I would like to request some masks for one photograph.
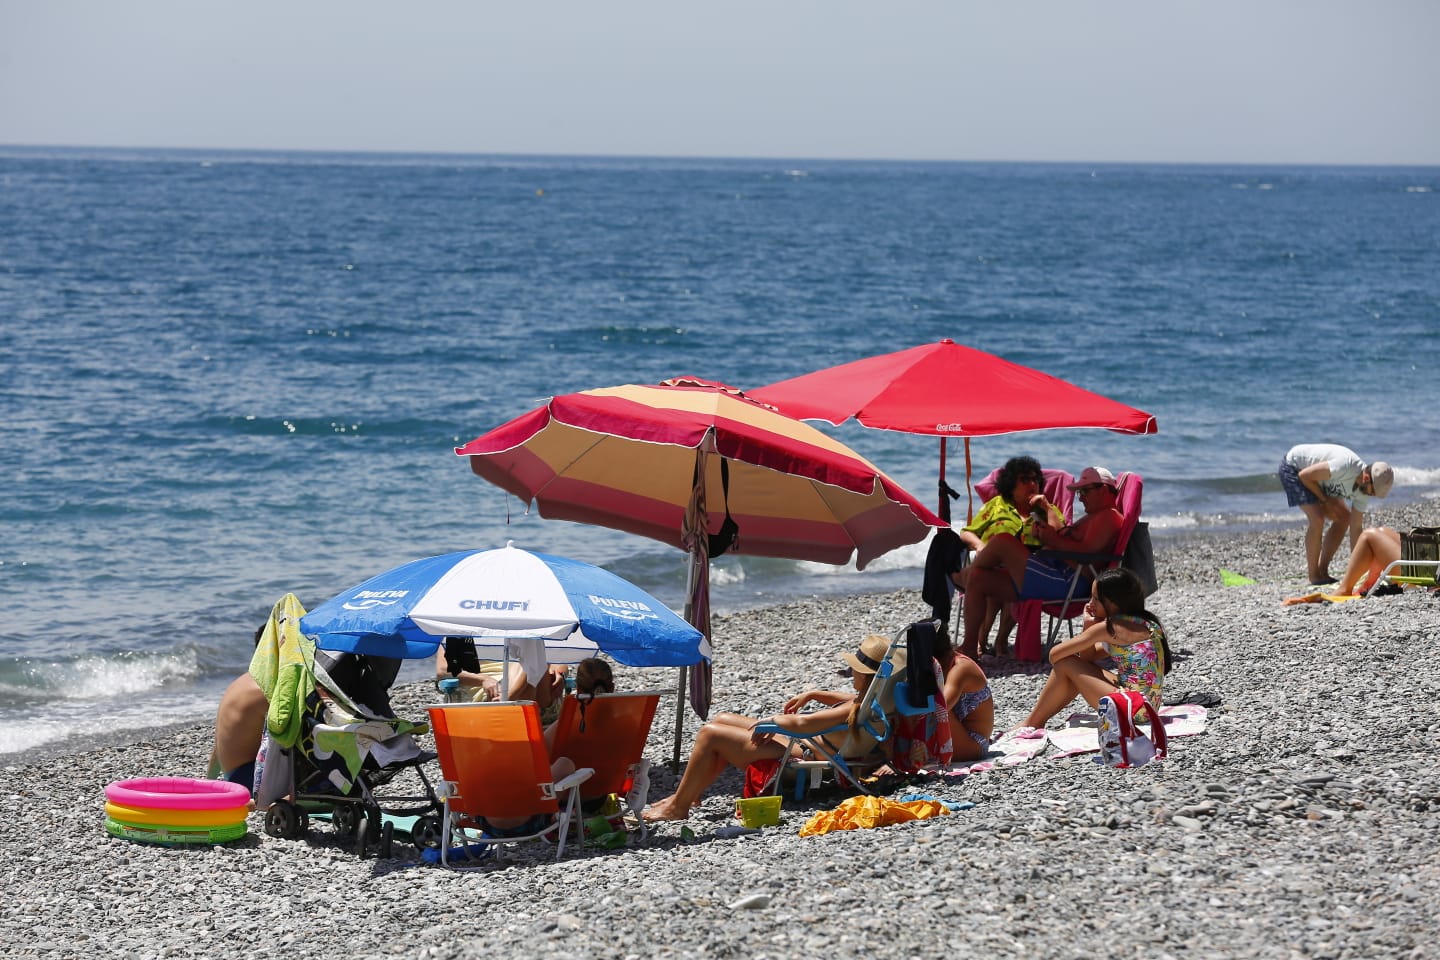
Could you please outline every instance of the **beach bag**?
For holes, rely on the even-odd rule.
[[[1417,527],[1406,533],[1401,533],[1401,554],[1402,565],[1398,570],[1398,574],[1408,578],[1439,579],[1435,567],[1405,566],[1402,561],[1440,561],[1440,527]]]
[[[1137,521],[1128,543],[1122,559],[1122,566],[1136,575],[1144,589],[1144,594],[1147,598],[1158,589],[1158,581],[1156,573],[1153,548],[1147,522]]]
[[[1099,721],[1098,734],[1101,761],[1108,766],[1126,768],[1144,765],[1152,760],[1163,760],[1168,752],[1168,743],[1163,722],[1142,695],[1134,691],[1118,691],[1100,699],[1097,708]],[[1138,724],[1142,714],[1148,715],[1152,735],[1147,736],[1139,730]]]

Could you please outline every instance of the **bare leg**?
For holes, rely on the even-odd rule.
[[[1012,602],[1023,585],[1026,564],[1030,555],[1028,549],[1015,537],[1003,534],[994,537],[978,552],[967,567],[955,576],[957,582],[966,590],[966,600],[964,606],[964,634],[960,652],[972,659],[978,658],[980,641],[986,614],[992,598],[999,602]]]
[[[966,569],[966,600],[963,608],[964,620],[964,635],[960,652],[973,660],[978,658],[983,621],[987,607],[992,600],[1007,602],[1014,599],[1015,588],[1010,576],[1001,569],[984,569],[973,566]]]
[[[216,739],[213,758],[223,772],[228,773],[247,763],[255,761],[262,738],[269,705],[265,695],[251,675],[247,672],[231,682],[222,696],[217,712],[216,723]]]
[[[1016,622],[1011,614],[1011,603],[999,603],[999,622],[995,642],[996,653],[1000,656],[1010,656],[1010,638],[1016,627]]]
[[[1349,526],[1349,511],[1346,509],[1344,518],[1334,519],[1324,533],[1319,559],[1319,569],[1322,575],[1321,579],[1328,578],[1328,572],[1331,561],[1348,534]]]
[[[1345,595],[1363,592],[1373,586],[1386,566],[1400,558],[1400,534],[1391,528],[1381,527],[1362,531],[1350,555],[1345,572],[1337,588],[1337,593]],[[1366,577],[1364,583],[1358,586],[1362,577]]]
[[[1000,605],[994,597],[986,598],[984,613],[979,633],[979,646],[982,650],[989,637],[997,615]],[[995,652],[999,653],[998,643]]]
[[[1067,657],[1056,662],[1036,704],[1024,724],[1040,729],[1055,715],[1063,709],[1078,695],[1083,697],[1091,707],[1097,706],[1100,698],[1115,692],[1116,688],[1096,663],[1079,657]]]
[[[1328,564],[1322,566],[1320,562],[1321,548],[1325,530],[1325,516],[1320,504],[1301,504],[1301,509],[1307,520],[1304,543],[1307,573],[1307,578],[1312,584],[1324,581],[1328,575]]]
[[[643,812],[645,820],[684,820],[703,793],[728,766],[741,768],[758,759],[778,758],[784,754],[784,745],[772,739],[765,739],[757,743],[751,739],[749,727],[753,720],[745,719],[744,727],[728,722],[710,722],[701,727],[684,773],[675,793],[647,807]]]

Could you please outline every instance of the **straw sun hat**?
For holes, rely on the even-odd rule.
[[[873,634],[866,636],[855,653],[847,652],[841,655],[855,673],[876,674],[889,646],[889,640],[884,636]]]

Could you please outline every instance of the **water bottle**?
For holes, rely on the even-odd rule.
[[[451,677],[442,679],[439,681],[438,685],[443,701],[447,703],[461,703],[460,682],[458,678]]]

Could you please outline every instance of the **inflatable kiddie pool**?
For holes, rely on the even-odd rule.
[[[226,781],[171,777],[155,777],[115,781],[105,788],[106,830],[110,835],[141,842],[165,845],[214,844],[240,839],[247,834],[246,819],[250,809],[250,792],[244,786]]]

